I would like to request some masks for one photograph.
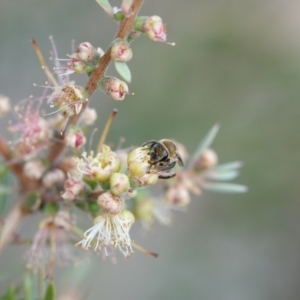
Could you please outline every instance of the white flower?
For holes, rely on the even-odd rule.
[[[94,251],[100,250],[104,250],[104,254],[109,257],[111,246],[119,249],[125,257],[129,256],[133,252],[131,243],[132,243],[129,233],[130,228],[134,222],[134,215],[129,211],[125,210],[115,215],[106,214],[98,216],[94,219],[94,226],[87,230],[84,234],[84,239],[78,243],[83,249],[88,250],[94,244]]]

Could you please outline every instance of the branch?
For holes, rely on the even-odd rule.
[[[89,79],[86,85],[86,90],[88,94],[88,98],[90,99],[92,95],[97,88],[97,84],[99,80],[104,76],[107,69],[111,61],[110,53],[112,48],[110,46],[105,53],[101,58],[101,61],[98,67],[94,70]],[[126,18],[120,23],[118,31],[115,38],[125,38],[130,32],[132,28],[135,19],[139,10],[140,10],[143,0],[134,0],[132,6],[132,13],[130,17]],[[63,138],[63,134],[59,139],[53,146],[48,156],[48,160],[52,163],[59,155],[63,150],[65,146],[62,142]],[[68,125],[77,123],[88,104],[88,102],[84,102],[82,106],[81,112],[77,114],[70,118]]]
[[[22,186],[24,186],[28,183],[28,179],[23,175],[23,170],[21,166],[17,163],[9,163],[9,162],[11,159],[10,151],[2,137],[0,135],[0,152],[4,158],[7,164],[6,164],[11,171],[17,176],[22,184]]]

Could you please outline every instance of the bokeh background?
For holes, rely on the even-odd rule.
[[[213,146],[222,161],[243,160],[245,165],[237,182],[248,185],[249,193],[240,195],[223,195],[205,192],[200,198],[195,196],[187,212],[176,214],[174,223],[169,229],[156,224],[148,234],[136,224],[131,235],[135,241],[160,254],[157,260],[137,252],[127,260],[119,257],[117,266],[94,255],[88,257],[89,263],[58,271],[62,276],[58,288],[59,292],[72,287],[82,295],[82,299],[152,299],[222,299],[226,300],[281,299],[300,299],[300,186],[299,182],[300,56],[300,2],[292,0],[248,0],[244,1],[150,0],[143,5],[141,15],[160,15],[168,26],[168,41],[177,43],[175,47],[153,42],[143,36],[133,43],[134,57],[129,64],[133,75],[133,81],[129,88],[136,94],[121,102],[114,102],[99,91],[92,97],[91,106],[97,108],[99,115],[98,127],[100,131],[111,110],[118,107],[119,112],[107,139],[116,145],[121,137],[126,138],[125,145],[138,145],[147,140],[167,137],[183,142],[191,153],[206,133],[217,121],[222,126]],[[61,59],[70,51],[71,39],[78,42],[88,41],[105,49],[109,46],[117,27],[93,0],[55,0],[49,1],[27,0],[20,1],[2,0],[0,6],[0,92],[17,101],[31,94],[39,95],[41,90],[33,87],[32,83],[44,84],[45,79],[29,40],[34,37],[47,57],[50,47],[48,36],[53,34]],[[0,273],[5,273],[12,268],[12,261],[22,262],[22,256],[16,247],[11,247],[0,257]],[[1,282],[2,289],[10,281],[6,279]],[[83,75],[78,82],[84,83],[86,79]],[[1,134],[7,130],[2,125]]]

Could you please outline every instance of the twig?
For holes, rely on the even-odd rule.
[[[98,67],[94,70],[89,79],[86,86],[86,90],[88,94],[89,99],[97,88],[97,84],[99,79],[103,77],[111,61],[110,53],[112,48],[110,46],[102,57],[101,56],[101,61]],[[126,18],[120,23],[118,31],[115,38],[125,38],[129,34],[132,27],[137,14],[142,4],[143,0],[134,0],[132,6],[132,15],[128,18]],[[61,142],[63,139],[63,135],[60,137],[60,141],[57,141],[53,146],[48,156],[48,159],[52,164],[59,155],[63,150],[65,145]],[[85,102],[82,106],[81,112],[71,117],[68,124],[76,124],[87,106],[89,102]]]
[[[11,159],[10,151],[2,137],[0,135],[0,152],[6,161],[7,163],[7,165],[10,169],[19,179],[22,184],[22,186],[24,186],[28,183],[28,179],[23,175],[23,170],[21,166],[19,164],[15,163],[9,163],[9,162]]]
[[[102,149],[102,146],[105,142],[106,138],[112,123],[118,111],[116,110],[118,109],[114,109],[110,115],[106,123],[99,142],[98,144],[98,148],[97,149],[99,153]]]

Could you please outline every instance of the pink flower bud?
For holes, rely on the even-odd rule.
[[[126,94],[128,94],[128,88],[127,84],[123,81],[119,80],[118,78],[112,77],[104,77],[98,82],[98,86],[103,90],[114,100],[123,100]]]
[[[60,169],[56,168],[51,170],[50,170],[43,176],[42,181],[42,182],[45,187],[49,188],[58,184],[62,184],[65,179],[65,175],[63,171]]]
[[[138,17],[135,22],[134,24],[134,28],[139,31],[140,31],[146,34],[150,39],[155,41],[166,42],[167,39],[166,28],[165,24],[163,24],[162,19],[158,16],[151,16],[149,17]]]
[[[183,207],[187,206],[190,202],[190,196],[188,190],[181,184],[175,184],[167,188],[165,195],[165,202],[172,207]]]
[[[98,197],[97,202],[98,203],[100,207],[102,207],[105,211],[106,212],[110,214],[117,214],[122,210],[123,206],[123,202],[121,198],[115,195],[110,192],[105,192]]]
[[[78,149],[85,145],[86,141],[85,135],[84,134],[80,128],[76,127],[69,127],[64,137],[64,141],[67,146]]]
[[[162,23],[162,19],[158,16],[153,16],[147,18],[144,24],[144,31],[147,36],[151,39],[155,41],[166,42],[167,37],[166,32],[166,28],[165,24]]]
[[[69,174],[69,178],[65,181],[64,186],[64,191],[61,195],[62,198],[66,200],[70,201],[74,200],[77,196],[81,194],[85,186],[83,180],[79,177],[71,177]]]
[[[85,61],[89,61],[93,60],[94,57],[96,52],[97,52],[95,48],[88,42],[82,42],[84,43],[80,43],[77,49],[77,57],[81,60],[87,62]]]
[[[77,74],[81,74],[86,72],[86,66],[84,62],[76,57],[70,57],[70,59],[67,64],[68,70],[69,68],[69,74],[72,71]]]
[[[211,149],[205,149],[200,155],[194,162],[194,168],[197,170],[202,170],[206,169],[211,168],[217,165],[218,161],[218,157],[215,151]]]
[[[132,51],[128,42],[124,39],[119,38],[114,41],[111,47],[111,58],[113,61],[122,62],[128,62],[132,57]]]
[[[45,170],[45,166],[43,164],[41,160],[32,160],[25,163],[23,168],[24,174],[27,178],[38,180],[41,178]]]

